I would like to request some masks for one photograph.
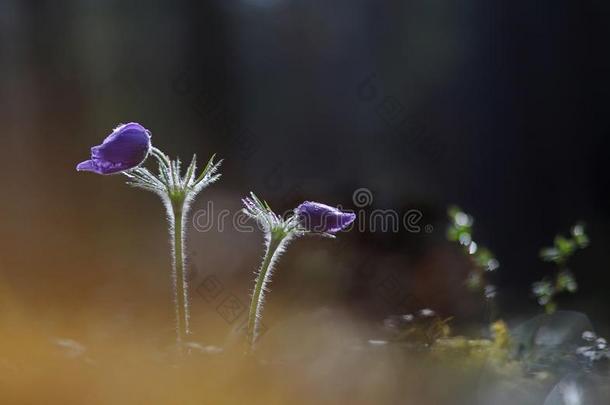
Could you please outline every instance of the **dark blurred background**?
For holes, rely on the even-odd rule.
[[[608,160],[610,75],[608,3],[601,1],[329,1],[250,0],[220,1],[0,1],[0,114],[2,147],[1,276],[18,301],[58,322],[73,323],[74,314],[97,310],[125,330],[147,318],[167,318],[171,330],[164,213],[155,196],[127,189],[119,175],[110,178],[75,172],[74,166],[120,122],[138,121],[152,131],[154,144],[169,154],[187,159],[196,152],[201,162],[214,152],[224,159],[222,180],[207,190],[195,204],[194,213],[212,200],[215,210],[239,210],[239,199],[252,189],[282,212],[307,199],[355,209],[352,193],[366,187],[374,197],[367,209],[421,210],[428,232],[352,232],[334,241],[311,239],[297,241],[280,263],[267,309],[269,322],[282,318],[278,302],[287,302],[285,318],[301,308],[338,304],[372,319],[429,306],[443,313],[477,318],[478,303],[462,285],[468,266],[459,250],[445,241],[446,207],[455,203],[475,217],[475,241],[490,248],[502,263],[492,280],[498,287],[501,307],[507,313],[540,311],[530,293],[530,284],[553,271],[537,257],[539,249],[578,220],[585,221],[593,245],[576,256],[571,265],[582,288],[576,296],[559,298],[560,307],[585,310],[600,322],[607,317],[609,305],[607,252],[610,198]],[[232,231],[199,233],[191,229],[189,246],[194,290],[211,276],[242,301],[247,301],[252,274],[260,259],[262,236]],[[210,323],[216,306],[194,293],[194,317]],[[162,312],[149,310],[152,301]]]

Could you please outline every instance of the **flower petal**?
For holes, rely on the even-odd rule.
[[[311,232],[320,233],[335,233],[346,228],[355,220],[356,216],[354,213],[343,212],[333,207],[320,203],[307,201],[298,206],[295,211],[304,227]]]
[[[140,165],[147,157],[151,147],[150,132],[138,123],[130,123],[119,126],[104,140],[102,144],[91,148],[91,160],[78,165],[76,170],[91,171],[100,174],[111,174],[116,173],[134,168]]]
[[[94,160],[89,160],[81,162],[77,165],[76,170],[79,171],[87,171],[92,172],[99,173],[97,167],[93,161]]]
[[[130,125],[125,125],[117,129],[108,137],[104,141],[102,145],[96,146],[91,149],[93,159],[101,159],[113,162],[124,162],[130,165],[138,165],[144,160],[148,153],[150,148],[150,138],[146,130],[137,123],[137,127]]]

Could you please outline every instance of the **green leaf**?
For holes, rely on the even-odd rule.
[[[543,280],[538,282],[533,283],[532,288],[533,293],[538,297],[549,297],[554,294],[554,289],[551,283],[547,280]]]
[[[575,248],[575,242],[560,235],[555,238],[555,246],[559,252],[560,256],[566,258],[572,254]]]
[[[557,279],[557,289],[560,291],[567,291],[571,293],[576,292],[578,287],[576,282],[572,274],[567,271],[563,271],[558,274]]]
[[[587,247],[589,243],[589,239],[585,232],[583,223],[578,223],[571,229],[571,233],[576,244],[580,249]]]
[[[540,257],[545,261],[549,262],[553,262],[559,260],[560,256],[560,254],[559,250],[553,247],[548,247],[550,248],[543,248],[540,252]]]

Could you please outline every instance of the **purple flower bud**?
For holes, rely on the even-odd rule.
[[[77,164],[76,171],[88,171],[104,175],[112,174],[128,170],[139,166],[146,158],[151,148],[150,133],[144,127],[137,123],[128,123],[119,126],[104,140],[102,144],[91,148],[91,159]]]
[[[301,204],[295,209],[295,213],[297,214],[302,225],[309,231],[317,233],[328,233],[332,234],[344,229],[350,225],[355,220],[356,216],[354,213],[343,212],[333,207],[319,203],[306,201]]]

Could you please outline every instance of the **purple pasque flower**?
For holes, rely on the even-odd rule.
[[[333,234],[346,228],[355,220],[356,216],[354,213],[344,212],[336,208],[323,204],[315,202],[305,201],[295,209],[295,213],[298,217],[301,224],[305,228],[310,232],[326,234]]]
[[[295,238],[307,235],[319,235],[334,238],[335,233],[348,227],[355,219],[356,215],[324,204],[306,201],[299,205],[294,211],[293,215],[287,216],[277,215],[264,200],[259,199],[254,193],[250,193],[250,197],[243,199],[244,206],[243,213],[257,221],[262,227],[265,233],[265,252],[252,293],[247,325],[247,336],[250,350],[253,350],[259,335],[263,304],[266,296],[267,286],[271,280],[272,273],[280,255],[285,251],[288,244]]]
[[[105,175],[114,174],[138,167],[147,157],[151,149],[150,132],[141,125],[137,123],[130,123],[120,125],[104,140],[102,144],[91,148],[91,159],[77,164],[76,171],[87,171]]]

